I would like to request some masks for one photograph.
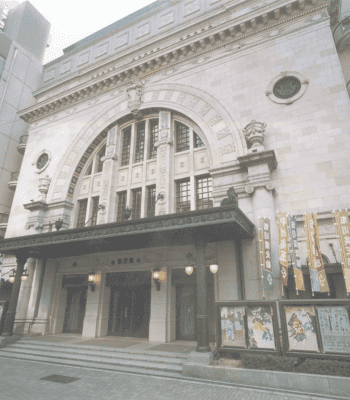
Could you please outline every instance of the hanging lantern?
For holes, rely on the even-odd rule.
[[[218,269],[218,264],[215,262],[211,262],[210,265],[210,270],[213,274],[217,273]]]
[[[189,266],[191,265],[185,267],[185,272],[188,274],[186,275],[191,275],[193,272],[193,266]]]
[[[15,280],[15,271],[13,268],[11,275],[9,275],[9,282],[13,283]]]
[[[22,277],[21,275],[21,280],[23,281],[27,281],[29,276],[28,272],[27,274],[27,270],[26,268],[23,272]]]

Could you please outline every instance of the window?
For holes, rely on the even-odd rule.
[[[180,213],[189,211],[191,210],[190,199],[190,181],[191,180],[187,179],[186,180],[178,181],[176,184],[176,212]]]
[[[150,125],[150,142],[149,159],[153,159],[157,157],[157,149],[155,146],[156,141],[157,143],[158,137],[158,120],[151,120]]]
[[[95,197],[91,200],[93,201],[92,211],[91,222],[91,226],[95,226],[97,223],[97,217],[99,202],[99,197]]]
[[[133,220],[138,219],[140,219],[141,215],[141,204],[142,190],[141,188],[139,189],[132,190],[133,199],[132,208],[132,218]]]
[[[117,222],[124,221],[123,214],[124,211],[126,207],[127,192],[125,191],[118,193],[118,201],[117,218]]]
[[[123,140],[122,157],[122,161],[121,165],[124,166],[129,164],[130,156],[131,136],[131,126],[124,131]]]
[[[93,162],[92,161],[88,167],[87,172],[86,170],[85,176],[87,176],[91,175],[92,171],[92,166]]]
[[[197,205],[197,210],[211,208],[213,207],[212,194],[212,178],[210,177],[201,177],[196,179],[196,185]]]
[[[199,136],[194,132],[193,135],[194,133],[194,148],[198,148],[203,147],[205,146],[203,142]]]
[[[105,144],[99,153],[98,152],[97,163],[97,171],[95,172],[99,173],[102,172],[103,168],[103,163],[101,159],[105,156],[106,147]]]
[[[186,126],[182,124],[177,122],[175,125],[176,129],[176,151],[179,152],[187,150],[189,150],[189,142],[190,144],[189,137],[189,128]]]
[[[77,228],[80,228],[85,226],[85,222],[87,210],[87,205],[88,199],[83,199],[85,200],[79,200],[78,203],[79,208],[78,215]]]
[[[155,216],[155,211],[156,193],[156,187],[155,185],[153,186],[149,186],[147,189],[147,195],[148,193],[147,200],[147,216],[150,217]]]
[[[144,153],[145,135],[145,122],[143,122],[137,125],[136,145],[135,158],[135,163],[143,161],[144,157]]]

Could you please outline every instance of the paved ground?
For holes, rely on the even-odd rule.
[[[320,397],[296,396],[270,391],[261,391],[231,387],[227,385],[212,384],[203,382],[189,382],[181,379],[177,380],[130,374],[100,371],[87,369],[52,365],[48,364],[0,358],[0,400],[104,400],[108,399],[119,400],[144,400],[148,399],[161,400],[225,400],[229,399],[250,400],[293,400],[320,399]],[[78,379],[67,384],[48,381],[41,379],[51,375],[59,375]]]

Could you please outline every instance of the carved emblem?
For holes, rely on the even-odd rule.
[[[137,117],[139,113],[139,109],[143,101],[144,89],[144,88],[143,84],[139,81],[127,87],[128,103],[128,107],[131,113],[136,117]]]
[[[46,198],[50,184],[51,180],[51,178],[49,178],[49,175],[47,175],[39,179],[39,183],[38,187],[40,194],[41,192],[40,200],[44,202],[46,201]]]
[[[233,205],[238,207],[238,202],[237,197],[233,188],[232,186],[229,190],[228,188],[227,195],[228,197],[223,199],[220,204],[222,206],[228,206]]]
[[[288,99],[294,96],[299,92],[301,88],[301,84],[300,80],[293,76],[286,76],[278,81],[275,85],[273,89],[273,92],[276,97],[282,99]]]
[[[245,135],[248,145],[249,149],[250,147],[250,152],[255,152],[259,151],[264,150],[264,148],[262,144],[264,140],[264,135],[267,124],[265,123],[258,122],[255,120],[253,120],[243,128],[243,132]]]

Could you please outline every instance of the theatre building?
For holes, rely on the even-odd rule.
[[[274,300],[282,297],[278,249],[276,211],[283,211],[295,216],[305,289],[296,294],[292,267],[284,296],[291,298],[312,298],[303,213],[317,213],[321,250],[330,289],[329,293],[315,293],[315,297],[347,298],[339,249],[332,218],[332,210],[346,208],[350,203],[349,158],[349,101],[344,74],[332,34],[329,10],[322,0],[238,2],[223,0],[169,1],[156,2],[76,43],[64,50],[64,55],[44,66],[39,89],[34,94],[37,103],[17,113],[28,125],[28,138],[5,237],[0,243],[0,252],[4,254],[4,272],[17,268],[12,294],[18,293],[17,312],[8,315],[3,332],[20,332],[45,334],[78,333],[85,337],[119,336],[147,338],[151,341],[198,340],[202,349],[215,340],[215,302],[233,300],[263,300],[259,238],[259,218],[271,217],[271,240],[272,290],[265,292],[265,299]],[[28,276],[26,281],[19,280],[24,269]]]

